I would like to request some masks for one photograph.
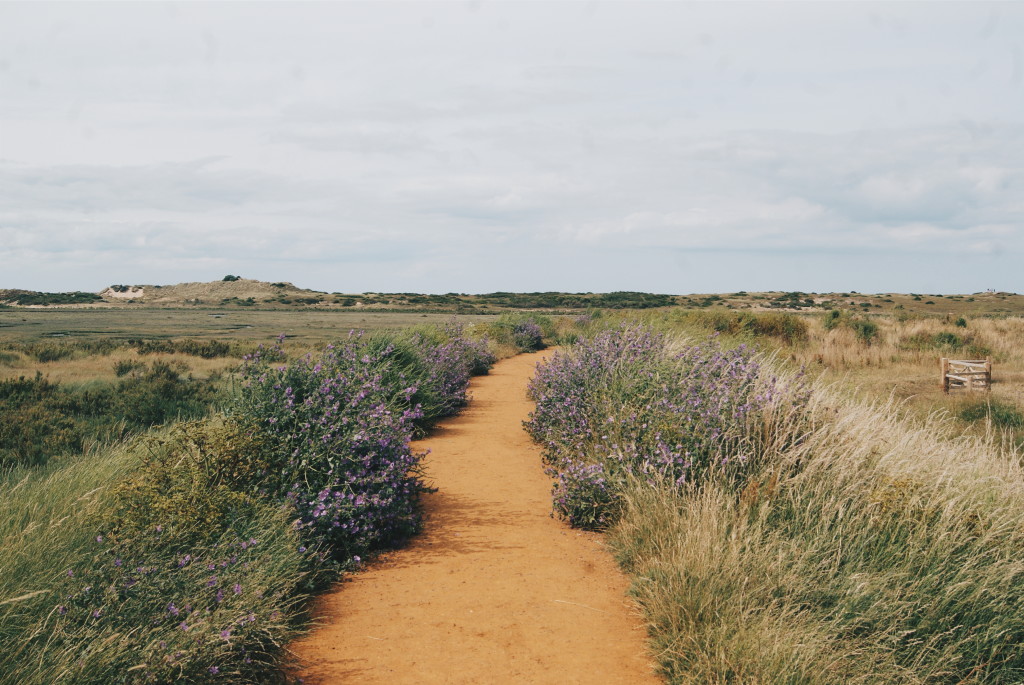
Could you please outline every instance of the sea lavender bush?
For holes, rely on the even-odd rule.
[[[761,379],[761,368],[747,346],[726,350],[713,339],[677,350],[668,346],[664,337],[643,328],[627,327],[602,333],[573,347],[569,352],[556,354],[547,364],[541,365],[529,388],[537,405],[525,427],[544,447],[545,459],[557,480],[554,490],[555,510],[572,523],[600,529],[614,519],[616,482],[627,476],[639,476],[653,481],[668,481],[678,486],[698,484],[715,474],[741,483],[752,461],[746,447],[750,419],[770,404],[774,396],[774,381]],[[584,493],[593,493],[598,513],[581,516],[578,512]],[[583,476],[593,464],[601,464],[601,489]]]
[[[591,530],[602,530],[614,521],[618,513],[619,497],[607,480],[603,463],[568,462],[564,468],[556,473],[557,479],[552,489],[553,509],[573,527]]]
[[[338,560],[350,559],[378,547],[399,543],[417,530],[419,523],[417,500],[424,487],[416,473],[420,456],[410,449],[414,421],[422,415],[419,405],[409,405],[418,387],[400,370],[384,382],[391,348],[375,349],[356,336],[329,347],[318,357],[307,356],[287,364],[263,364],[260,355],[249,359],[244,371],[244,388],[235,411],[253,421],[271,449],[266,481],[262,484],[271,496],[285,499],[296,511],[295,527],[311,542],[324,542]]]
[[[529,352],[544,349],[545,345],[545,339],[554,339],[556,335],[556,324],[551,318],[543,315],[518,313],[516,314],[503,314],[493,323],[489,324],[488,329],[493,336],[494,341],[501,347],[510,348],[516,352]]]
[[[434,402],[420,402],[423,415],[420,422],[428,426],[438,419],[453,415],[466,404],[470,376],[487,374],[497,359],[489,349],[487,337],[475,339],[467,335],[464,325],[452,320],[442,328],[415,328],[398,335],[391,335],[389,342],[393,345],[404,343],[411,347],[413,363],[406,366],[408,372],[417,382],[418,392],[427,391]]]
[[[418,330],[396,335],[379,335],[366,339],[354,335],[329,347],[321,354],[281,364],[279,347],[260,351],[245,360],[243,391],[234,412],[252,423],[271,453],[258,488],[285,501],[296,510],[296,526],[310,542],[324,543],[335,559],[344,562],[373,550],[401,543],[419,527],[418,496],[425,489],[418,475],[419,456],[408,445],[416,429],[440,417],[453,414],[465,404],[470,375],[494,362],[484,342],[471,340],[454,323],[443,330]]]
[[[515,345],[519,348],[526,351],[543,349],[543,334],[541,328],[537,323],[530,321],[523,321],[514,325],[512,331],[512,338]]]

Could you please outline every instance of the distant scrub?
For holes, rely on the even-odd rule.
[[[753,313],[722,310],[703,310],[701,311],[686,311],[675,313],[670,320],[674,323],[732,335],[773,338],[790,346],[807,340],[808,328],[806,321],[798,315],[778,312]]]
[[[676,296],[627,291],[607,293],[585,293],[579,294],[550,292],[538,293],[521,293],[499,292],[483,294],[476,297],[484,303],[513,308],[534,309],[587,308],[636,309],[671,306],[676,304]]]
[[[209,359],[224,357],[235,357],[240,358],[252,350],[251,346],[217,340],[183,339],[100,338],[88,340],[46,340],[23,343],[10,342],[3,345],[4,349],[14,352],[19,352],[41,363],[48,363],[67,359],[109,355],[119,350],[134,349],[140,354],[181,354]]]
[[[846,311],[833,310],[826,312],[823,321],[823,325],[826,331],[830,331],[842,327],[849,329],[856,335],[857,340],[866,346],[872,345],[879,338],[879,328],[877,323],[866,318],[855,316]]]
[[[950,354],[956,353],[971,358],[985,358],[991,354],[991,350],[984,344],[976,340],[975,336],[970,332],[959,334],[948,331],[940,331],[936,333],[916,333],[903,338],[900,342],[900,348],[911,350],[933,350]]]
[[[88,293],[79,291],[60,293],[53,293],[19,290],[5,290],[0,292],[0,300],[20,306],[44,306],[55,305],[86,304],[104,301],[102,297],[95,293]]]
[[[209,359],[223,357],[240,357],[250,350],[241,348],[236,344],[218,340],[202,340],[186,338],[171,340],[141,339],[127,339],[126,344],[141,354],[154,354],[159,353],[170,354],[177,353]]]
[[[111,385],[79,390],[66,388],[37,373],[35,377],[0,380],[0,466],[41,464],[53,457],[80,452],[87,444],[119,439],[130,433],[146,430],[152,426],[179,419],[195,418],[204,415],[220,394],[212,382],[186,377],[187,368],[158,361],[135,369],[138,373]]]
[[[487,325],[486,329],[490,338],[497,344],[511,348],[517,352],[528,352],[540,350],[546,346],[545,338],[553,338],[556,331],[556,326],[552,318],[543,314],[503,314],[494,322]]]

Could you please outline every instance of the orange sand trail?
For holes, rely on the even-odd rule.
[[[653,674],[642,623],[625,595],[628,583],[596,535],[575,531],[550,517],[550,480],[542,472],[540,454],[520,425],[532,408],[524,390],[543,352],[503,360],[486,376],[473,379],[471,403],[461,415],[445,421],[429,438],[413,444],[419,450],[432,450],[426,461],[428,481],[439,491],[425,496],[426,529],[405,548],[388,554],[320,599],[316,612],[323,625],[291,647],[305,668],[299,673],[306,683],[474,683],[597,683],[641,685],[661,682]]]

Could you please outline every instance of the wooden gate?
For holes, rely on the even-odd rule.
[[[943,391],[947,393],[956,389],[965,389],[969,391],[991,391],[991,373],[992,367],[991,358],[980,360],[955,360],[943,358],[940,361]]]

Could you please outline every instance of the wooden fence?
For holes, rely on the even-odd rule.
[[[943,391],[947,393],[956,389],[965,389],[969,391],[991,391],[991,375],[992,367],[991,358],[980,360],[957,360],[942,358],[940,361]]]

